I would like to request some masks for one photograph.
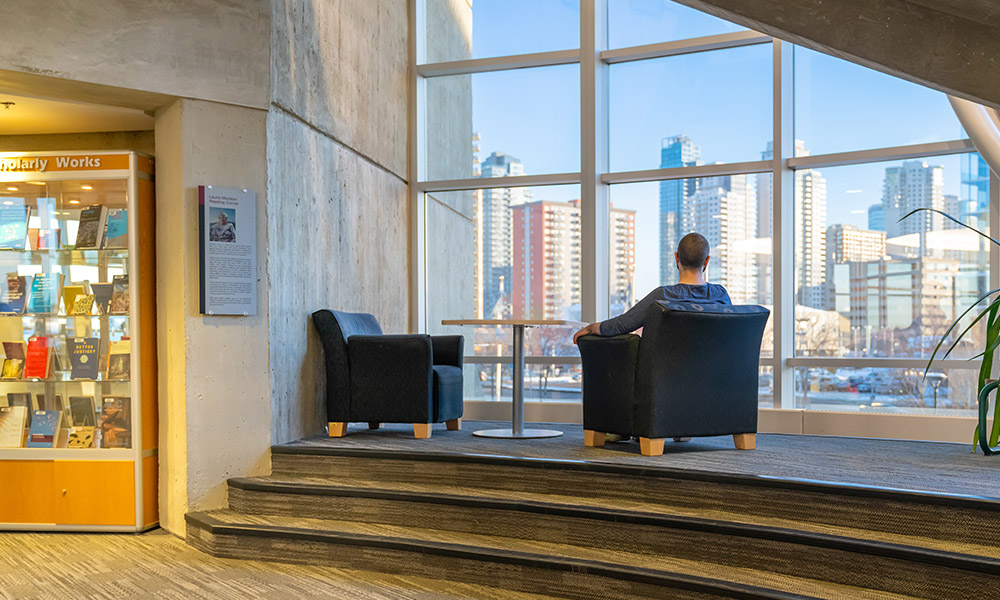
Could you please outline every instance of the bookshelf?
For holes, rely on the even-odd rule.
[[[157,524],[158,453],[157,430],[153,160],[131,151],[0,153],[0,278],[0,335],[4,356],[0,393],[0,482],[0,530],[140,531]],[[14,437],[23,414],[26,427],[20,444]]]

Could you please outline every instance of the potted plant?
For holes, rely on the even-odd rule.
[[[971,312],[984,301],[990,301],[987,305],[954,339],[942,358],[947,358],[967,333],[982,320],[986,318],[986,335],[983,352],[969,360],[981,359],[977,385],[978,397],[979,421],[974,434],[973,447],[978,443],[986,456],[1000,453],[1000,448],[996,447],[1000,437],[1000,402],[995,403],[992,430],[987,435],[987,417],[989,405],[989,394],[1000,385],[1000,381],[990,380],[995,351],[1000,347],[1000,288],[989,291],[966,308],[951,324],[935,347],[925,369],[924,378],[927,378],[933,362],[948,338],[958,327],[963,318]],[[1000,242],[975,228],[956,219],[941,210],[930,208],[919,208],[903,216],[900,221],[918,212],[925,211],[936,213],[990,241],[994,246],[996,251],[1000,251]]]

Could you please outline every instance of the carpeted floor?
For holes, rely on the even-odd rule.
[[[474,430],[509,426],[508,422],[464,421],[462,431],[447,431],[443,424],[434,426],[431,440],[413,439],[412,425],[387,424],[378,430],[368,430],[365,424],[352,424],[344,438],[315,437],[291,444],[410,452],[449,452],[575,460],[665,467],[791,479],[801,479],[986,497],[1000,499],[1000,458],[971,453],[971,445],[961,444],[773,434],[758,434],[756,451],[735,451],[731,436],[696,438],[686,443],[667,442],[662,457],[645,457],[640,454],[638,442],[608,444],[603,448],[584,447],[582,426],[566,424],[532,424],[566,432],[559,438],[527,440],[503,440],[472,436]]]
[[[103,534],[52,534],[0,533],[0,600],[95,599],[190,599],[223,600],[336,598],[371,600],[421,600],[463,598],[531,600],[545,597],[531,594],[519,594],[483,586],[322,567],[214,558],[190,547],[181,540],[161,530],[141,535]]]

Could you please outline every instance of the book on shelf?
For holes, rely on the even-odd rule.
[[[113,283],[104,282],[102,283],[92,283],[90,285],[99,314],[104,315],[109,314],[113,290]]]
[[[8,406],[23,406],[29,410],[29,421],[31,416],[30,411],[39,410],[42,408],[38,405],[38,401],[32,397],[31,393],[23,392],[16,393],[6,393]]]
[[[6,285],[0,289],[0,313],[7,313],[20,314],[24,312],[27,297],[31,284],[32,276],[21,276],[16,273],[9,273],[7,276]]]
[[[33,414],[26,447],[33,448],[50,448],[54,447],[58,438],[61,421],[62,412],[57,410],[53,411],[36,410]]]
[[[72,313],[72,310],[75,305],[76,298],[84,294],[84,286],[77,284],[63,285],[62,293],[64,312],[68,315]]]
[[[70,426],[88,426],[92,427],[96,426],[96,408],[93,396],[69,396]]]
[[[24,445],[25,437],[25,432],[28,426],[28,408],[21,406],[10,406],[6,407],[0,407],[0,448],[19,448]]]
[[[112,283],[112,293],[109,314],[118,315],[125,315],[129,313],[129,279],[127,274],[122,275],[114,275]]]
[[[60,242],[61,230],[57,228],[53,229],[28,228],[27,233],[27,245],[28,249],[33,251],[57,249],[61,246]]]
[[[108,211],[105,244],[106,248],[128,248],[128,214],[127,209],[113,209]]]
[[[50,338],[42,336],[30,337],[27,346],[24,372],[23,377],[29,379],[48,379],[53,349]]]
[[[128,380],[130,375],[130,361],[131,343],[129,338],[124,338],[119,341],[114,341],[110,343],[108,358],[107,369],[105,374],[107,380]]]
[[[90,448],[94,446],[94,442],[96,427],[92,426],[70,426],[68,429],[67,448]]]
[[[30,313],[45,313],[54,314],[58,312],[58,305],[64,276],[59,273],[35,275],[32,281],[30,294],[28,299],[26,311]]]
[[[25,249],[28,222],[32,208],[24,205],[23,199],[17,198],[7,198],[12,204],[0,204],[0,248],[7,249]]]
[[[40,410],[63,410],[64,408],[61,394],[55,394],[54,397],[41,393],[36,395],[36,401],[35,403]]]
[[[2,374],[0,374],[0,378],[5,379],[20,379],[23,375],[24,363],[24,359],[17,359],[5,358],[2,367]]]
[[[105,229],[108,213],[107,207],[100,205],[93,205],[81,210],[79,220],[79,225],[75,242],[74,248],[79,249],[94,249],[101,248],[104,242]]]
[[[131,410],[130,397],[106,396],[102,398],[101,431],[101,448],[131,448],[131,420],[130,416]]]
[[[97,379],[100,370],[98,357],[100,339],[92,338],[70,338],[67,343],[71,368],[71,378],[76,379]]]
[[[92,314],[95,298],[94,294],[83,294],[78,296],[77,296],[73,304],[70,314],[74,316],[88,316]]]

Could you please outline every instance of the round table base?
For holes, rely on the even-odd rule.
[[[555,430],[524,428],[520,434],[515,434],[512,428],[505,428],[503,429],[493,429],[476,431],[472,434],[479,437],[512,439],[532,439],[557,437],[563,435],[563,432]]]

